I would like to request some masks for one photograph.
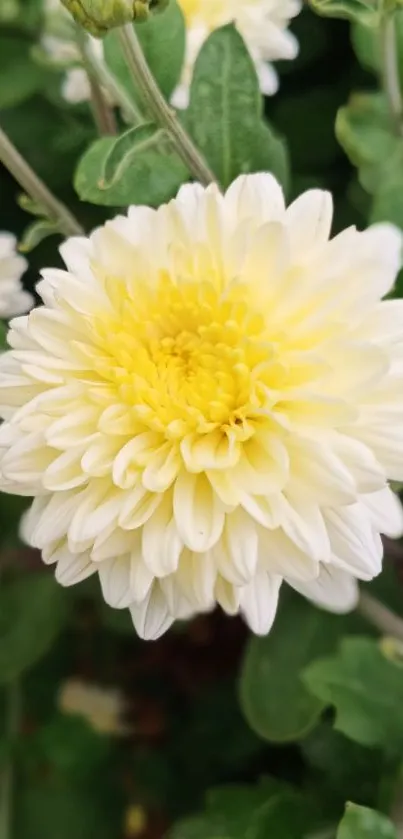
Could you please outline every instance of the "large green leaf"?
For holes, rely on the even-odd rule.
[[[148,64],[164,96],[169,99],[179,80],[184,57],[185,43],[185,29],[183,15],[176,1],[170,0],[167,9],[161,14],[152,16],[148,21],[134,26],[144,52]],[[142,105],[141,98],[134,84],[133,79],[122,52],[118,31],[111,31],[103,41],[106,62],[130,94]]]
[[[185,115],[186,125],[196,144],[208,162],[223,187],[227,187],[238,174],[264,170],[273,172],[284,184],[287,179],[287,153],[283,142],[262,120],[262,101],[254,64],[240,35],[232,24],[214,31],[201,49],[194,68],[189,107]]]
[[[312,8],[319,13],[327,16],[344,18],[354,21],[359,21],[370,26],[377,26],[380,20],[381,0],[310,0]]]
[[[151,124],[145,124],[128,130],[118,138],[103,138],[95,142],[81,158],[75,176],[75,188],[81,199],[87,201],[108,206],[126,206],[130,204],[146,204],[152,206],[157,206],[173,197],[180,185],[186,178],[187,172],[164,131]]]
[[[301,674],[310,662],[334,648],[342,628],[341,619],[317,609],[301,598],[292,595],[281,604],[273,629],[267,637],[252,638],[248,645],[242,668],[240,687],[241,706],[248,722],[254,731],[265,739],[274,742],[292,741],[304,736],[315,724],[323,709],[326,700],[309,693],[301,678]]]
[[[398,835],[395,828],[390,820],[383,815],[373,810],[353,804],[348,804],[345,815],[339,827],[336,839],[398,839]]]
[[[67,612],[67,599],[65,591],[57,584],[50,573],[41,572],[22,576],[7,584],[3,583],[0,592],[0,683],[5,683],[15,678],[38,661],[48,650],[65,623]]]
[[[303,678],[305,685],[316,699],[326,704],[335,706],[336,712],[335,728],[357,742],[367,746],[380,746],[392,750],[403,750],[403,666],[394,660],[389,646],[384,647],[373,639],[361,637],[343,639],[336,655],[313,662],[305,671]]]

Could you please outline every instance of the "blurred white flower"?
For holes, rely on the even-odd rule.
[[[37,289],[45,304],[11,323],[10,350],[0,358],[1,449],[1,490],[36,497],[23,525],[25,540],[42,551],[45,563],[55,563],[58,582],[69,586],[98,571],[105,600],[115,608],[129,607],[139,635],[156,639],[174,620],[211,609],[217,601],[228,614],[242,613],[256,634],[270,631],[282,581],[334,611],[349,610],[357,600],[356,578],[368,581],[382,570],[381,532],[394,537],[402,532],[402,510],[386,481],[403,479],[403,300],[379,301],[392,287],[401,264],[402,234],[390,224],[375,225],[362,233],[350,228],[329,241],[333,204],[328,192],[309,190],[286,209],[281,188],[269,173],[238,177],[223,197],[214,186],[185,185],[174,201],[155,210],[137,205],[85,238],[73,238],[60,248],[68,270],[46,269]]]
[[[23,289],[21,282],[21,278],[28,266],[26,259],[16,252],[16,239],[11,233],[0,232],[0,318],[7,319],[16,315],[24,313],[32,307],[33,303],[33,297]]]
[[[270,62],[282,59],[294,59],[298,53],[298,43],[295,37],[287,28],[291,19],[298,14],[302,6],[301,0],[177,0],[185,16],[186,32],[186,48],[184,66],[181,80],[173,95],[172,102],[178,109],[187,107],[194,63],[202,45],[213,30],[233,21],[244,40],[255,63],[262,93],[270,96],[278,90],[278,75]]]
[[[42,48],[54,64],[65,70],[65,77],[63,81],[61,90],[63,98],[71,104],[77,104],[90,101],[91,97],[91,85],[86,71],[82,65],[82,58],[74,37],[74,25],[69,14],[58,0],[45,0],[45,32],[42,37],[41,42]],[[103,47],[102,40],[88,36],[90,46],[98,60],[103,60]]]
[[[63,713],[83,716],[92,728],[100,733],[116,735],[128,734],[128,729],[121,720],[125,710],[125,701],[119,689],[108,689],[76,679],[71,679],[63,683],[60,689],[58,699],[58,707]]]

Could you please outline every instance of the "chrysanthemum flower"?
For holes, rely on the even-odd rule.
[[[202,45],[212,31],[223,25],[234,22],[244,40],[255,63],[262,93],[272,95],[278,89],[278,79],[276,71],[270,62],[282,59],[294,59],[298,53],[298,43],[294,35],[287,30],[290,20],[298,14],[301,8],[301,0],[177,0],[184,14],[186,27],[186,47],[184,67],[181,80],[171,100],[176,107],[183,108],[188,105],[189,91],[194,64]]]
[[[12,234],[4,232],[0,232],[0,318],[7,319],[15,315],[23,313],[30,309],[33,304],[33,299],[31,295],[22,288],[21,279],[27,268],[27,263],[26,259],[16,252],[16,239]]]
[[[36,496],[24,523],[24,538],[42,551],[44,562],[56,564],[56,578],[68,586],[98,571],[105,600],[114,607],[129,607],[139,635],[156,639],[176,619],[211,609],[217,601],[228,614],[242,613],[255,633],[266,633],[272,624],[282,581],[337,612],[350,609],[356,601],[356,578],[367,580],[380,572],[382,555],[381,532],[392,536],[402,532],[402,511],[386,480],[403,478],[403,301],[379,301],[391,289],[401,262],[401,233],[391,225],[376,225],[361,233],[351,228],[329,241],[333,205],[328,192],[308,191],[286,209],[281,188],[270,174],[238,177],[223,197],[214,186],[184,185],[175,200],[157,210],[137,206],[95,231],[89,238],[72,238],[61,249],[68,271],[47,269],[37,289],[45,304],[11,323],[10,350],[0,359],[1,429],[1,488],[8,492]]]

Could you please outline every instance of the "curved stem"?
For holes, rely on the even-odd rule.
[[[113,74],[109,70],[105,62],[96,55],[91,43],[89,36],[78,26],[76,37],[86,70],[90,78],[96,78],[99,84],[110,96],[111,101],[115,103],[121,110],[125,118],[129,123],[136,124],[140,123],[144,121],[142,113],[136,104]]]
[[[403,135],[403,100],[400,86],[399,65],[395,19],[392,14],[385,14],[381,21],[379,31],[381,59],[381,66],[383,85],[395,131],[399,135]]]
[[[391,636],[403,642],[403,619],[400,618],[375,598],[366,593],[360,592],[359,600],[357,608],[358,612],[364,617],[383,634]]]
[[[13,757],[9,756],[0,776],[0,839],[11,839],[12,833],[12,823],[13,775]],[[21,708],[21,704],[20,689],[18,681],[13,681],[6,687],[6,735],[9,741],[10,748],[12,749],[14,744],[13,742],[18,733],[20,724]]]
[[[210,169],[200,153],[179,121],[174,111],[165,100],[148,66],[134,28],[130,23],[119,30],[120,38],[126,60],[150,114],[157,124],[166,130],[173,142],[179,155],[191,173],[201,184],[206,185],[216,181],[214,174]]]
[[[57,224],[60,231],[66,236],[83,235],[84,231],[78,222],[65,205],[58,200],[36,174],[14,146],[0,127],[0,160],[27,194],[47,212],[50,218]]]

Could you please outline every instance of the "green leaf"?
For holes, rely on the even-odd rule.
[[[84,789],[76,788],[62,781],[50,778],[32,783],[25,788],[18,790],[15,811],[15,823],[13,835],[16,839],[74,839],[115,839],[118,833],[111,830],[110,819],[106,817],[106,807],[103,807],[101,797],[97,800]]]
[[[3,320],[2,322],[0,319],[0,350],[2,351],[8,348],[7,341],[7,335],[8,329],[6,325]]]
[[[34,94],[46,84],[47,75],[44,70],[33,62],[30,53],[30,42],[24,39],[9,35],[0,37],[0,108],[4,109],[19,104]]]
[[[57,224],[47,219],[41,219],[31,223],[25,230],[19,244],[18,250],[22,253],[27,253],[31,251],[46,238],[59,233]]]
[[[146,124],[128,130],[118,138],[103,138],[95,142],[84,155],[80,161],[75,176],[75,187],[80,199],[108,206],[126,206],[130,204],[147,204],[151,206],[157,206],[173,197],[187,176],[186,169],[178,157],[164,131],[151,124]]]
[[[328,705],[334,705],[336,710],[335,728],[362,745],[371,746],[380,746],[395,751],[403,748],[403,666],[385,654],[380,644],[374,640],[362,637],[349,638],[343,640],[336,655],[312,663],[303,673],[303,680],[313,697]]]
[[[61,774],[73,782],[81,781],[99,770],[99,766],[104,763],[110,753],[111,745],[110,738],[97,732],[83,719],[78,716],[71,716],[58,713],[44,727],[39,730],[37,741],[41,757]]]
[[[264,805],[252,816],[248,832],[250,839],[266,839],[271,836],[277,839],[304,839],[307,835],[308,830],[313,827],[313,816],[303,797],[293,793],[275,796]]]
[[[240,35],[233,25],[227,25],[213,32],[201,49],[194,68],[189,107],[184,117],[186,125],[196,144],[210,165],[222,186],[226,187],[240,174],[264,170],[273,172],[284,184],[288,176],[288,162],[286,149],[283,142],[262,120],[262,99],[254,65],[249,53]]]
[[[364,94],[358,93],[352,95],[347,106],[339,109],[336,120],[336,136],[353,164],[358,167],[360,180],[363,186],[371,193],[376,191],[383,176],[382,174],[391,157],[395,159],[400,150],[400,140],[393,133],[387,104],[383,94]],[[401,155],[403,161],[403,151]]]
[[[403,228],[403,145],[400,138],[394,134],[386,99],[380,94],[353,94],[348,105],[340,109],[337,115],[336,126],[337,137],[353,164],[357,166],[360,183],[374,198],[370,221],[389,221]]]
[[[398,839],[397,833],[392,823],[388,818],[373,810],[353,804],[347,804],[346,812],[338,830],[336,839]]]
[[[310,782],[316,798],[323,807],[323,811],[331,817],[340,811],[353,790],[357,800],[367,803],[379,799],[379,789],[386,776],[385,762],[380,749],[369,749],[353,741],[340,732],[335,730],[331,719],[327,719],[318,724],[301,743],[301,749]]]
[[[28,668],[35,664],[50,648],[65,622],[67,614],[67,599],[64,591],[49,573],[40,572],[19,577],[8,584],[3,584],[0,591],[0,683],[5,683],[17,677]]]
[[[359,23],[354,23],[351,30],[351,36],[354,49],[357,57],[364,68],[372,71],[377,74],[381,72],[381,54],[379,38],[379,33],[377,29],[373,29]],[[401,83],[403,83],[403,12],[399,11],[395,13],[394,18],[396,37],[396,43],[399,59],[398,64]]]
[[[257,786],[233,785],[212,790],[207,795],[205,812],[177,823],[170,832],[169,839],[246,839],[265,839],[272,836],[276,839],[303,839],[306,830],[312,826],[313,816],[311,809],[300,795],[287,786],[273,779],[263,779]]]
[[[148,64],[165,98],[170,98],[179,80],[183,63],[185,47],[185,28],[183,16],[180,8],[175,0],[170,0],[168,7],[163,13],[153,16],[146,22],[134,25],[136,33],[140,41]],[[119,36],[116,31],[111,31],[103,41],[105,58],[108,65],[126,89],[136,100],[140,106],[143,104],[140,95],[134,86],[133,79],[121,50]]]
[[[354,21],[359,21],[369,26],[378,26],[381,12],[380,0],[310,0],[312,8],[318,13],[326,16],[343,18]]]
[[[248,644],[241,673],[240,692],[241,707],[251,728],[264,739],[274,742],[292,741],[302,737],[314,726],[326,702],[322,698],[310,694],[301,679],[301,674],[309,663],[334,647],[342,629],[340,618],[316,609],[303,599],[290,595],[281,605],[273,628],[268,636],[260,638],[252,638]]]

